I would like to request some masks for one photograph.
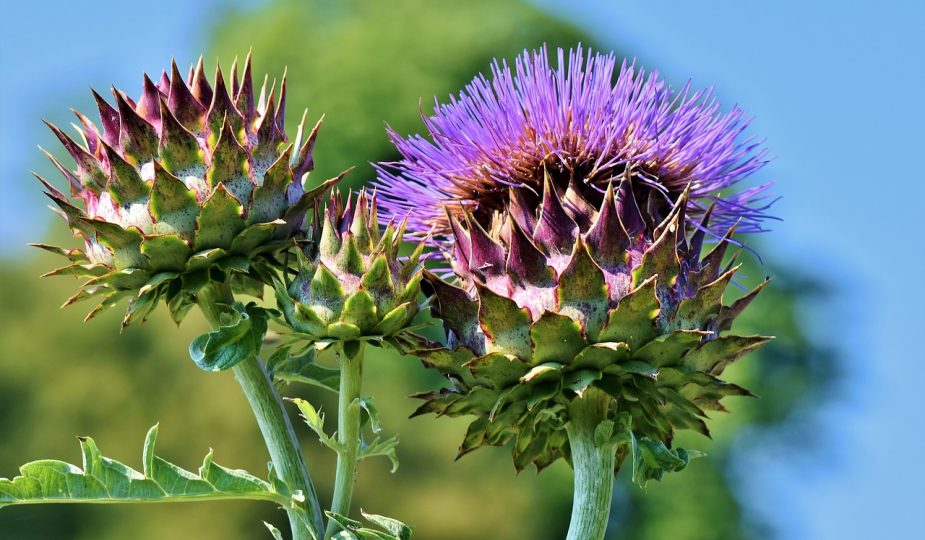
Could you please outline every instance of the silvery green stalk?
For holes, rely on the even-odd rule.
[[[317,539],[323,529],[323,521],[320,504],[292,426],[279,395],[263,364],[256,354],[251,354],[235,363],[231,368],[255,416],[276,473],[285,484],[293,495],[290,506],[286,507],[289,518],[293,540]],[[228,314],[233,314],[234,297],[228,285],[213,283],[201,289],[197,296],[200,308],[213,328],[213,332],[220,332],[226,324]]]
[[[297,270],[291,280],[275,282],[277,303],[293,333],[293,342],[306,344],[317,349],[335,348],[340,370],[338,394],[338,427],[336,440],[330,444],[337,452],[337,467],[331,512],[341,516],[349,516],[357,463],[375,443],[364,444],[361,434],[361,420],[364,407],[370,415],[368,401],[361,396],[364,346],[368,344],[390,346],[402,350],[411,336],[412,322],[418,312],[423,268],[420,257],[424,244],[403,261],[399,256],[404,226],[391,223],[381,232],[378,224],[376,198],[361,190],[354,199],[352,192],[345,200],[338,194],[332,194],[322,220],[317,212],[303,250],[298,251]],[[335,534],[343,527],[336,519],[328,522],[327,538]]]

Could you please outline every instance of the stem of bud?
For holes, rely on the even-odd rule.
[[[352,495],[357,473],[357,464],[360,442],[361,407],[360,400],[362,377],[362,363],[364,351],[364,346],[361,341],[352,356],[343,347],[339,352],[341,373],[338,400],[338,426],[337,435],[340,446],[337,459],[334,494],[331,508],[334,513],[349,516]],[[329,520],[325,537],[330,538],[341,529],[334,520]]]

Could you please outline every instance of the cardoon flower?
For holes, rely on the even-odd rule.
[[[727,335],[736,316],[754,299],[764,284],[731,304],[723,303],[723,294],[739,269],[725,256],[737,227],[758,231],[763,214],[756,205],[761,188],[723,197],[716,193],[763,164],[753,145],[734,142],[744,125],[738,110],[717,119],[713,102],[700,95],[673,97],[654,76],[645,80],[626,67],[614,87],[611,83],[613,57],[595,56],[585,63],[579,50],[553,71],[542,52],[519,59],[517,78],[496,64],[493,84],[479,77],[461,96],[426,121],[436,143],[417,138],[396,141],[406,160],[380,170],[392,212],[409,211],[419,234],[431,228],[448,233],[442,246],[459,283],[455,286],[428,272],[424,281],[434,294],[433,313],[444,321],[447,344],[416,352],[425,362],[448,377],[449,387],[417,396],[426,401],[416,413],[474,417],[458,453],[462,455],[481,446],[510,444],[517,470],[532,464],[539,470],[564,457],[575,469],[575,498],[569,540],[603,539],[608,514],[613,474],[629,456],[639,483],[685,468],[691,453],[671,446],[677,429],[690,429],[708,436],[707,411],[724,411],[723,397],[751,395],[746,389],[721,379],[726,366],[767,341],[768,337]],[[721,225],[725,233],[706,255],[702,255],[705,239]]]
[[[248,55],[240,81],[234,66],[230,89],[218,67],[213,86],[208,82],[201,59],[185,81],[175,64],[155,82],[146,76],[138,101],[113,88],[115,107],[95,92],[102,129],[78,112],[80,145],[56,126],[48,124],[77,165],[71,171],[50,154],[49,158],[70,184],[70,198],[39,177],[75,234],[84,240],[85,248],[70,250],[39,244],[43,248],[67,256],[71,263],[46,275],[67,274],[90,278],[66,304],[94,297],[101,301],[88,318],[126,297],[132,298],[123,324],[148,313],[163,298],[178,323],[195,301],[196,292],[211,282],[230,283],[235,290],[259,295],[267,278],[261,268],[279,264],[276,257],[291,246],[290,238],[300,230],[306,213],[337,179],[306,190],[302,180],[313,167],[312,153],[319,125],[315,126],[300,148],[304,118],[295,144],[288,144],[284,126],[286,82],[261,89],[258,99],[253,92],[251,61]]]
[[[722,296],[739,267],[723,263],[733,229],[705,257],[700,257],[710,212],[688,239],[682,227],[689,191],[683,192],[650,241],[641,234],[641,215],[627,180],[620,184],[618,197],[610,186],[599,209],[586,215],[592,226],[583,233],[556,196],[550,180],[546,183],[542,205],[537,214],[517,200],[505,210],[503,228],[488,232],[466,211],[462,222],[450,217],[454,243],[453,267],[465,286],[454,286],[429,273],[426,282],[435,293],[434,312],[445,324],[449,347],[421,352],[424,361],[448,375],[454,383],[451,388],[419,396],[427,401],[417,412],[476,416],[460,449],[460,456],[483,445],[503,445],[513,440],[514,464],[519,470],[532,463],[540,470],[568,453],[566,430],[573,404],[594,387],[608,396],[608,418],[615,421],[623,415],[635,437],[670,445],[676,429],[691,429],[709,436],[705,411],[723,411],[720,400],[727,395],[750,395],[747,390],[719,379],[727,365],[768,340],[761,336],[724,336],[736,316],[753,300],[763,285],[730,305],[723,305]]]
[[[464,206],[481,225],[489,227],[494,214],[505,209],[512,187],[532,209],[540,204],[544,173],[549,175],[569,214],[580,219],[583,206],[600,207],[607,185],[619,178],[630,177],[634,194],[649,232],[664,218],[688,184],[692,187],[686,215],[699,219],[715,203],[712,222],[719,231],[739,221],[739,232],[760,232],[768,205],[763,186],[732,192],[731,188],[766,163],[760,143],[738,139],[749,123],[738,107],[723,115],[711,90],[692,91],[689,84],[676,93],[657,75],[624,63],[614,81],[616,62],[613,55],[591,54],[579,49],[570,51],[566,63],[564,50],[558,50],[558,66],[550,66],[545,47],[518,57],[514,73],[505,62],[492,64],[490,80],[480,75],[447,104],[436,103],[434,115],[423,118],[432,140],[416,135],[405,138],[390,130],[390,135],[403,160],[378,165],[378,183],[384,215],[403,216],[410,213],[409,230],[420,235],[449,236],[450,229],[445,208],[457,216]]]
[[[753,300],[763,285],[727,306],[721,299],[739,267],[724,262],[732,230],[704,257],[700,255],[710,215],[709,208],[699,230],[687,237],[683,225],[690,190],[684,191],[663,221],[654,228],[654,241],[642,235],[642,217],[628,179],[620,183],[619,196],[608,186],[599,210],[582,215],[591,222],[585,233],[566,212],[549,179],[544,187],[542,207],[537,214],[515,198],[505,211],[501,228],[487,232],[468,211],[460,222],[450,217],[454,244],[453,265],[464,286],[456,287],[429,273],[425,282],[435,293],[434,313],[444,321],[448,345],[418,352],[424,362],[446,375],[451,384],[446,388],[417,395],[426,401],[415,413],[473,417],[459,451],[459,456],[485,445],[510,445],[518,471],[532,463],[539,471],[563,456],[572,464],[577,478],[570,539],[602,539],[609,510],[612,476],[631,455],[634,479],[641,483],[685,467],[691,454],[671,445],[676,429],[690,429],[708,436],[707,411],[724,411],[723,397],[751,395],[746,389],[720,379],[726,366],[769,340],[763,336],[724,335],[737,315]]]

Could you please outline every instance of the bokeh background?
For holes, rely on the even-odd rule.
[[[776,231],[751,240],[764,259],[750,258],[747,285],[771,274],[776,281],[741,320],[740,331],[775,334],[779,339],[735,367],[731,377],[762,396],[730,402],[733,413],[713,420],[714,441],[688,436],[681,443],[709,452],[685,471],[640,491],[621,474],[615,498],[610,539],[786,539],[925,538],[925,484],[920,463],[925,451],[925,354],[919,343],[923,317],[925,153],[925,9],[921,2],[743,2],[505,1],[430,2],[423,0],[312,2],[289,0],[166,0],[145,4],[36,0],[5,4],[0,34],[0,476],[14,476],[20,463],[42,457],[80,461],[75,435],[92,434],[106,454],[138,466],[146,428],[160,421],[159,453],[191,469],[212,446],[220,463],[261,473],[267,458],[252,417],[230,374],[203,374],[187,358],[186,345],[206,325],[193,315],[177,329],[161,311],[147,323],[119,334],[117,312],[83,325],[81,308],[57,309],[75,285],[65,278],[41,280],[37,276],[59,262],[25,247],[26,241],[68,240],[27,171],[52,175],[34,145],[57,148],[39,118],[67,126],[70,108],[94,111],[87,84],[103,92],[111,84],[137,94],[143,70],[156,75],[175,57],[182,67],[200,54],[226,66],[253,48],[256,70],[277,76],[288,66],[290,126],[307,106],[311,119],[326,113],[313,175],[328,177],[353,164],[352,187],[372,179],[369,162],[396,158],[384,133],[386,122],[402,133],[421,131],[419,100],[427,112],[434,97],[446,98],[495,58],[509,58],[525,48],[585,44],[615,52],[661,72],[677,86],[691,76],[698,87],[714,84],[727,107],[737,103],[756,115],[751,132],[766,138],[775,158],[753,181],[775,180],[778,194]],[[452,462],[466,422],[428,417],[406,420],[416,404],[402,396],[440,383],[413,360],[376,352],[368,359],[365,394],[374,395],[388,432],[400,434],[400,471],[390,476],[387,462],[363,463],[356,500],[365,510],[397,517],[413,525],[419,539],[555,539],[564,537],[570,506],[571,471],[561,462],[543,473],[514,475],[508,451],[487,448]],[[281,523],[283,513],[258,503],[203,503],[186,505],[10,507],[0,511],[0,539],[200,539],[269,538],[259,520]],[[333,456],[299,427],[313,475],[324,500],[330,495]],[[334,411],[332,396],[294,385],[284,390]]]

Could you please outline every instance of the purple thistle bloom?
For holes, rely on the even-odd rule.
[[[750,121],[738,106],[723,115],[711,89],[692,91],[689,83],[676,93],[657,75],[623,63],[614,83],[615,56],[570,49],[567,62],[564,50],[558,49],[558,66],[550,66],[546,46],[535,52],[526,51],[516,60],[513,72],[506,62],[493,63],[491,81],[480,74],[447,104],[436,103],[434,115],[423,118],[432,140],[415,134],[405,139],[390,129],[390,137],[403,157],[402,161],[377,164],[380,205],[387,217],[408,218],[408,232],[421,236],[432,233],[440,240],[450,237],[449,215],[465,207],[477,221],[488,227],[508,203],[514,190],[534,209],[541,204],[544,176],[548,175],[571,215],[582,226],[582,208],[599,208],[608,184],[628,178],[650,232],[665,216],[688,184],[692,184],[687,214],[693,224],[712,205],[712,225],[719,230],[739,221],[739,232],[761,232],[769,205],[766,185],[735,191],[730,189],[767,162],[762,144],[752,138],[738,140]]]

